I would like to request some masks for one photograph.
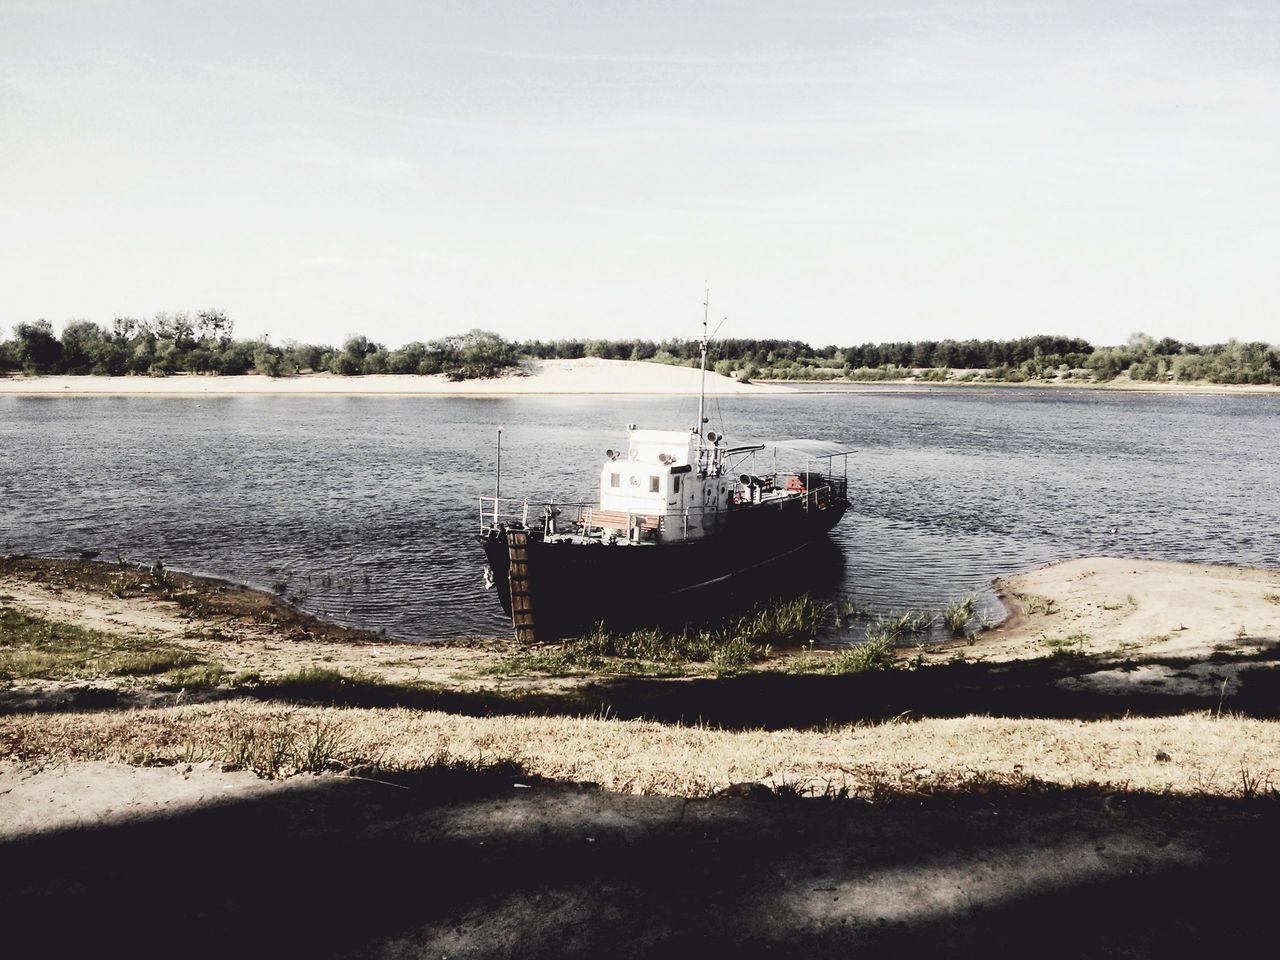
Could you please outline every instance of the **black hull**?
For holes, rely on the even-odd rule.
[[[712,618],[723,603],[738,600],[745,606],[786,582],[797,581],[801,588],[824,581],[822,568],[833,565],[830,554],[815,559],[814,544],[827,542],[826,535],[844,515],[846,504],[837,500],[824,509],[801,509],[802,502],[787,510],[743,510],[740,515],[728,515],[723,529],[705,540],[641,546],[589,543],[543,542],[538,531],[530,531],[527,552],[533,615],[538,639],[552,639],[575,635],[601,621],[614,629]],[[502,531],[494,531],[482,540],[504,611],[511,614],[507,539]]]

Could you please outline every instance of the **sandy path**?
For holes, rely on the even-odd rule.
[[[157,767],[138,767],[102,761],[47,765],[22,765],[0,760],[0,839],[48,831],[116,825],[160,815],[172,815],[199,807],[249,796],[264,796],[291,789],[291,781],[267,780],[247,771],[222,771],[219,765],[207,763]]]
[[[176,375],[165,377],[106,377],[94,376],[0,377],[0,395],[55,396],[82,395],[136,396],[307,395],[383,395],[494,396],[580,394],[592,395],[697,395],[701,373],[695,368],[648,362],[587,358],[576,360],[526,361],[518,374],[488,379],[451,382],[443,376],[389,375],[342,377],[329,374],[310,374],[294,377]],[[708,371],[705,390],[712,395],[745,394],[783,395],[797,392],[788,386],[746,383]]]

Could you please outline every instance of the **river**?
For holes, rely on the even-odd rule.
[[[478,496],[492,493],[495,427],[503,425],[503,494],[567,500],[593,499],[603,450],[621,444],[627,423],[677,430],[695,420],[696,398],[532,397],[481,399],[415,397],[41,398],[0,397],[0,551],[73,556],[86,551],[210,575],[282,592],[321,616],[412,640],[510,632],[494,595],[482,588],[483,556],[476,541]],[[833,583],[821,582],[823,596],[868,605],[874,611],[938,608],[972,591],[989,617],[1000,611],[989,588],[992,578],[1058,559],[1095,554],[1280,567],[1280,396],[1124,394],[1099,390],[947,388],[892,390],[867,389],[709,400],[710,426],[737,438],[814,437],[848,443],[851,510],[831,537],[845,560]]]

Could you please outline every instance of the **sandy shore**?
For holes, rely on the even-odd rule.
[[[1100,557],[1061,562],[997,582],[998,591],[1010,614],[1008,622],[972,651],[975,657],[1004,661],[1035,659],[1052,652],[1102,662],[1118,660],[1123,665],[1080,675],[1075,682],[1106,688],[1181,691],[1225,686],[1228,694],[1238,687],[1237,672],[1280,647],[1280,570]]]
[[[578,360],[525,361],[518,372],[491,379],[450,382],[444,376],[380,375],[341,377],[329,374],[310,374],[292,377],[176,375],[156,378],[146,377],[55,376],[51,377],[0,376],[0,396],[143,396],[166,397],[207,396],[364,396],[462,396],[485,397],[556,395],[692,395],[698,391],[699,372],[693,368],[646,362],[586,358]],[[867,393],[898,392],[907,387],[1092,390],[1183,395],[1280,395],[1280,385],[1223,385],[1204,383],[1153,383],[1132,381],[1122,377],[1110,382],[1060,381],[1019,383],[898,380],[829,382],[829,392],[846,392],[850,386]],[[747,383],[708,372],[706,386],[708,394],[803,395],[823,392],[821,382],[759,381]]]
[[[329,374],[310,374],[293,377],[176,375],[165,377],[102,377],[98,376],[0,377],[0,395],[39,396],[110,396],[341,395],[512,396],[525,395],[695,395],[699,390],[700,371],[694,368],[656,363],[588,358],[577,360],[525,361],[519,372],[491,379],[451,382],[443,376],[381,375],[342,377]],[[712,395],[747,394],[778,394],[795,392],[787,386],[746,383],[708,371],[705,390]]]
[[[902,392],[903,388],[956,389],[1060,390],[1077,391],[1096,390],[1108,392],[1177,395],[1257,395],[1280,396],[1280,385],[1262,385],[1248,384],[1234,385],[1203,382],[1158,382],[1135,381],[1123,376],[1110,381],[1064,380],[1011,382],[1007,381],[956,380],[936,381],[907,378],[867,381],[803,381],[804,386],[800,388],[806,393],[822,393],[824,383],[830,385],[828,392],[849,392],[850,386],[867,393],[887,393]],[[758,382],[775,385],[793,384],[797,381],[766,380]]]
[[[1228,788],[1239,771],[1280,755],[1280,727],[1271,719],[1280,709],[1275,697],[1280,657],[1280,571],[1093,557],[1056,564],[1001,582],[1011,620],[975,642],[901,654],[917,668],[839,677],[788,673],[786,651],[738,676],[556,676],[488,670],[517,651],[509,639],[435,645],[392,643],[287,616],[279,599],[228,586],[197,604],[181,590],[160,598],[153,584],[75,577],[76,563],[54,570],[11,564],[0,572],[0,603],[54,622],[175,645],[234,673],[251,672],[263,681],[317,667],[361,679],[341,695],[358,710],[339,711],[355,756],[378,756],[404,766],[438,749],[464,757],[487,742],[490,755],[519,757],[541,776],[598,781],[615,789],[697,795],[739,780],[820,783],[838,777],[862,791],[921,769],[941,784],[979,773],[1001,777],[1025,774],[1064,785],[1098,779],[1185,791]],[[99,676],[92,679],[6,682],[0,707],[15,714],[0,718],[0,756],[53,748],[60,759],[126,759],[161,747],[154,728],[137,726],[128,707],[163,707],[168,744],[203,742],[210,757],[228,728],[304,722],[293,711],[246,702],[247,689],[153,690],[146,676]],[[1224,725],[1174,716],[1195,711],[1243,711],[1242,726],[1223,740]],[[86,702],[85,693],[118,709],[104,713],[28,713]],[[925,718],[909,724],[861,726],[862,721],[906,714]],[[829,722],[856,724],[824,733],[804,728]],[[115,565],[93,563],[83,569],[111,573]],[[1129,727],[1095,717],[1134,717]],[[373,708],[383,702],[407,707],[397,713]],[[1156,756],[1161,750],[1181,759],[1171,766]],[[682,729],[692,717],[713,726]],[[603,712],[617,720],[579,719]],[[626,718],[672,721],[637,725]]]

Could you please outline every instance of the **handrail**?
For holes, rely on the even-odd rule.
[[[637,518],[644,518],[643,525],[656,524],[660,535],[669,531],[669,521],[676,520],[680,526],[679,531],[687,541],[689,535],[690,519],[723,512],[717,507],[709,507],[701,504],[678,508],[672,513],[667,503],[655,504],[653,510],[602,511],[598,502],[578,501],[562,502],[548,501],[539,505],[535,500],[535,509],[544,512],[549,507],[565,513],[576,510],[576,515],[565,519],[581,530],[603,529],[597,521],[599,513],[609,514],[611,519],[625,514],[627,531],[633,530]],[[775,505],[781,508],[796,499],[801,500],[801,509],[807,511],[817,492],[825,488],[835,497],[848,502],[848,480],[837,476],[820,475],[820,480],[796,490],[785,490],[785,478],[804,474],[776,473],[767,476],[774,482],[768,498],[743,502],[744,506],[766,507]],[[501,498],[490,496],[479,496],[479,531],[482,536],[506,523],[528,528],[530,498]]]

